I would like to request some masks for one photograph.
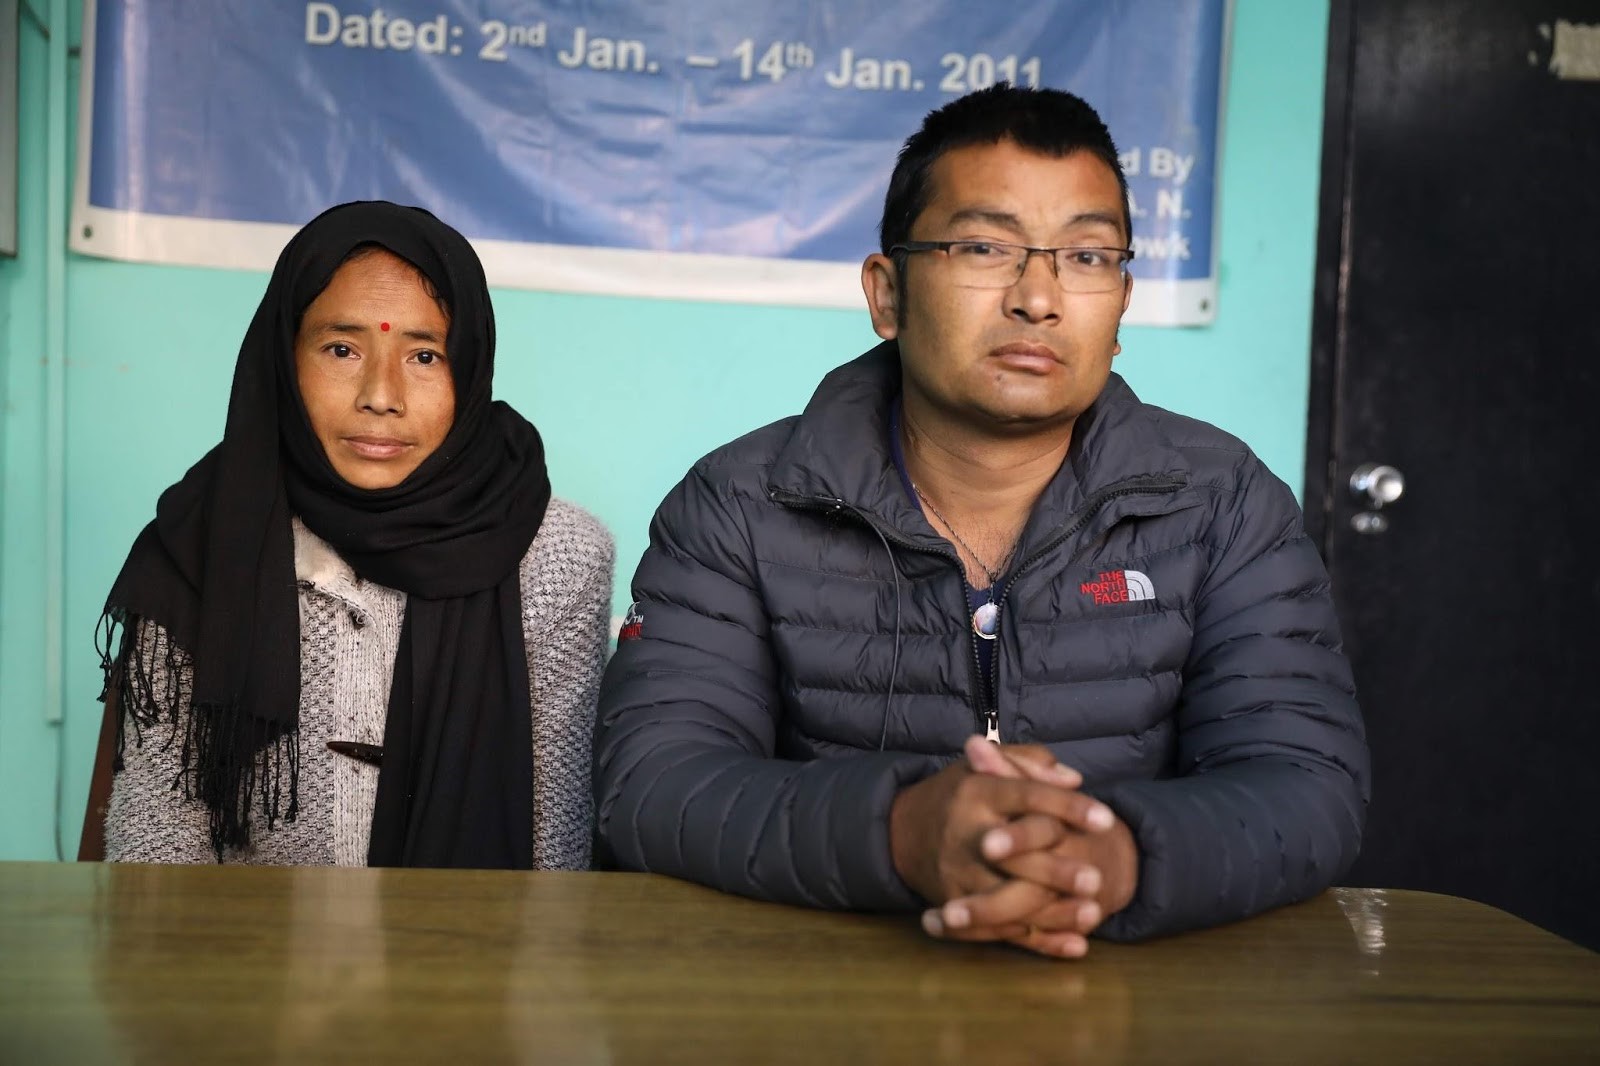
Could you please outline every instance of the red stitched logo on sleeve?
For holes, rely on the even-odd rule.
[[[619,631],[618,640],[620,642],[638,639],[642,634],[643,617],[637,602],[630,605]]]

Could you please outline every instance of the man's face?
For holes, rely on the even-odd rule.
[[[921,402],[960,422],[991,432],[1022,432],[1071,422],[1093,402],[1105,385],[1117,347],[1117,327],[1131,294],[1131,280],[1108,292],[1081,294],[1062,291],[1049,256],[1032,255],[1022,275],[1009,288],[971,288],[956,284],[948,256],[938,251],[909,254],[902,273],[883,255],[870,256],[863,267],[863,281],[878,336],[899,341],[908,402]],[[1083,246],[1126,248],[1121,190],[1112,169],[1088,151],[1056,159],[1006,142],[955,149],[937,159],[930,170],[930,202],[912,226],[911,240],[990,240],[1040,247]]]

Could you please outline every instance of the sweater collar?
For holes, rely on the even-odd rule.
[[[362,580],[348,563],[330,545],[308,529],[297,516],[291,520],[293,536],[296,582],[303,589],[310,589],[341,601],[347,608],[360,612],[366,621],[373,615],[380,599],[393,591],[371,582]]]

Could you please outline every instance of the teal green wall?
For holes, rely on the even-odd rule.
[[[721,442],[801,408],[821,374],[875,342],[866,314],[503,291],[495,293],[500,339],[498,393],[542,427],[557,492],[595,511],[618,535],[621,605],[655,504],[696,458]],[[135,533],[151,516],[157,495],[218,438],[237,344],[265,285],[262,274],[136,265],[73,257],[67,267],[66,672],[61,837],[74,852],[98,721],[98,675],[91,637],[101,603]],[[1246,439],[1292,487],[1301,485],[1327,0],[1236,0],[1222,162],[1220,315],[1214,327],[1192,330],[1126,328],[1118,368],[1147,400],[1212,421]],[[23,26],[21,257],[0,264],[0,381],[4,390],[0,516],[0,859],[54,857],[57,734],[42,715],[43,522],[42,247],[53,237],[43,229],[45,50],[36,30]]]
[[[60,729],[45,722],[44,619],[47,588],[43,572],[45,479],[44,448],[45,255],[47,45],[37,27],[23,19],[19,45],[20,89],[18,258],[0,260],[0,858],[43,858],[55,855],[52,831],[57,790]]]

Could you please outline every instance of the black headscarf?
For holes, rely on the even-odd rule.
[[[283,250],[238,356],[223,440],[159,498],[156,518],[138,537],[108,599],[102,630],[107,680],[136,730],[166,719],[182,728],[183,787],[208,807],[216,852],[249,844],[254,807],[268,821],[293,820],[298,810],[299,624],[291,514],[331,545],[359,576],[409,595],[394,669],[368,859],[370,865],[528,868],[532,861],[532,739],[518,568],[545,514],[551,491],[536,429],[505,403],[491,401],[495,324],[482,266],[466,239],[425,211],[379,201],[334,207],[305,226]],[[383,490],[356,489],[335,472],[313,431],[299,392],[292,351],[301,316],[354,249],[377,244],[419,269],[451,312],[446,348],[455,389],[455,419],[443,443],[402,484]],[[169,637],[165,690],[155,691],[150,649],[134,638],[141,618],[162,625]],[[182,701],[173,666],[193,666],[192,700]],[[114,657],[116,625],[124,629]]]

